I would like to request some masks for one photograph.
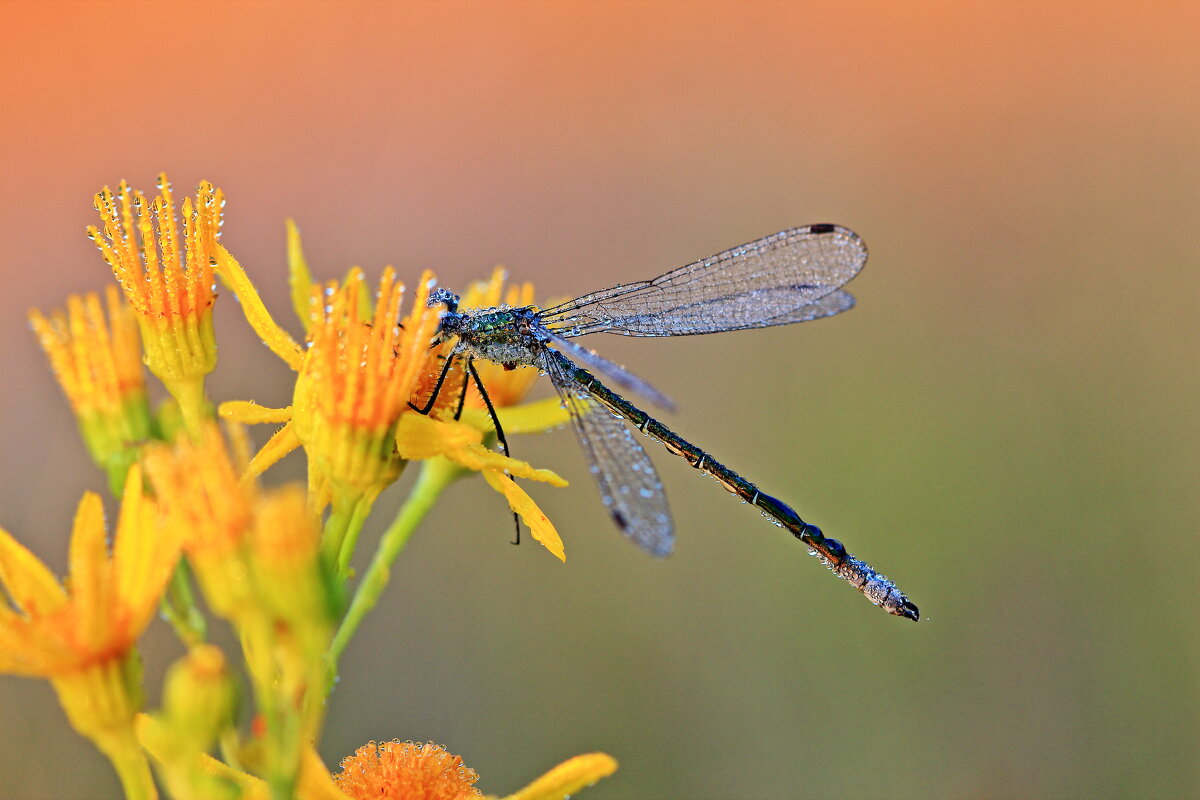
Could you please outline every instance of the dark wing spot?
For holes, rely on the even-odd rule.
[[[627,530],[628,526],[628,521],[622,513],[618,511],[613,511],[612,514],[614,520],[620,529],[623,531]]]
[[[822,223],[820,224],[816,224],[809,226],[809,232],[816,234],[826,234],[835,232],[835,228],[834,224]]]

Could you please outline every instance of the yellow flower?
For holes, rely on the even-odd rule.
[[[223,403],[221,415],[244,422],[285,423],[251,462],[250,475],[259,474],[296,447],[303,446],[310,464],[309,489],[314,510],[333,502],[333,514],[326,530],[326,548],[342,574],[346,574],[360,524],[380,491],[396,479],[407,461],[447,456],[468,470],[493,472],[486,477],[535,528],[544,541],[553,542],[558,536],[533,501],[503,473],[566,485],[554,474],[476,447],[481,439],[464,443],[462,426],[443,419],[452,414],[462,385],[462,375],[447,380],[434,411],[425,418],[408,405],[428,396],[440,373],[446,346],[430,348],[441,310],[428,307],[428,293],[435,280],[427,271],[417,284],[408,316],[400,316],[404,289],[390,268],[385,270],[371,300],[361,271],[353,268],[345,281],[318,285],[311,281],[294,225],[289,225],[289,246],[294,302],[308,335],[309,347],[301,351],[270,318],[240,264],[224,248],[217,248],[220,275],[237,293],[250,323],[271,349],[299,371],[291,408],[269,410],[250,403]],[[498,293],[502,275],[492,281]]]
[[[115,286],[109,286],[106,292],[107,321],[98,295],[69,296],[66,311],[55,311],[48,318],[36,309],[29,312],[30,323],[75,414],[84,442],[94,462],[108,472],[114,492],[119,494],[129,464],[136,459],[138,445],[151,436],[152,422],[147,400],[137,328],[131,306],[122,302]]]
[[[252,518],[257,489],[255,483],[243,481],[216,424],[210,422],[204,426],[197,441],[181,436],[174,445],[154,444],[147,447],[143,455],[145,470],[164,513],[165,523],[182,542],[184,550],[201,573],[201,579],[216,578],[208,570],[228,568],[228,564],[239,552]],[[238,607],[239,598],[229,596],[234,586],[221,585],[213,587],[218,612]]]
[[[484,797],[474,786],[479,776],[475,771],[465,766],[462,759],[449,753],[443,748],[431,742],[422,745],[397,741],[378,743],[372,741],[341,761],[342,771],[334,775],[334,781],[340,790],[354,800],[455,800]]]
[[[0,604],[0,672],[49,678],[72,725],[111,758],[130,797],[154,796],[148,770],[133,737],[133,721],[141,703],[140,666],[133,644],[151,620],[179,553],[179,539],[159,526],[156,503],[144,496],[140,468],[134,465],[126,482],[111,554],[106,545],[102,503],[98,495],[86,492],[78,507],[71,536],[69,578],[64,587],[49,569],[5,531],[0,530],[0,579],[15,608]]]
[[[361,271],[352,269],[344,284],[329,283],[323,293],[318,285],[312,291],[308,323],[309,347],[295,384],[292,423],[315,471],[329,482],[335,496],[341,491],[372,500],[399,475],[402,464],[393,444],[396,423],[407,408],[420,374],[429,370],[428,344],[437,326],[437,313],[425,306],[430,276],[424,276],[415,295],[413,312],[402,320],[400,310],[404,289],[390,268],[385,270],[376,289],[374,308],[362,302],[366,287]]]
[[[216,364],[216,345],[212,327],[213,285],[212,262],[215,256],[224,200],[221,191],[202,181],[195,201],[185,198],[182,209],[184,232],[180,238],[172,192],[165,175],[159,175],[159,194],[149,205],[141,191],[132,191],[122,180],[115,195],[107,186],[94,197],[102,222],[102,227],[89,226],[88,232],[112,270],[134,310],[140,328],[147,366],[164,384],[180,406],[186,427],[195,432],[205,413],[203,380]]]
[[[111,555],[106,548],[103,507],[99,496],[88,491],[78,505],[71,537],[69,590],[57,581],[47,567],[5,531],[0,528],[0,577],[17,609],[0,608],[0,672],[46,677],[65,675],[126,654],[152,618],[160,596],[174,566],[179,550],[179,539],[158,527],[156,503],[143,495],[139,468],[134,466],[125,489]]]
[[[353,800],[464,800],[484,797],[474,786],[479,777],[475,771],[465,766],[462,759],[431,742],[420,745],[410,742],[391,741],[382,743],[370,742],[342,761],[342,771],[333,776],[337,787]],[[613,773],[617,766],[615,760],[603,753],[590,753],[570,759],[504,800],[561,800]]]
[[[339,604],[338,586],[321,556],[319,530],[300,487],[291,487],[260,493],[252,481],[242,481],[215,425],[210,422],[197,443],[184,435],[173,447],[150,447],[145,456],[147,472],[165,513],[167,528],[178,532],[211,609],[232,622],[238,632],[257,704],[266,722],[261,761],[262,774],[282,792],[296,776],[305,744],[318,736],[329,672],[326,660]]]
[[[146,471],[164,513],[165,525],[183,542],[183,548],[194,565],[209,605],[220,615],[240,625],[268,616],[275,627],[287,623],[306,630],[319,629],[327,639],[335,600],[321,571],[318,530],[301,492],[292,486],[261,494],[253,481],[244,481],[216,425],[209,422],[197,443],[183,436],[173,446],[159,445],[149,447],[144,456]],[[319,661],[326,641],[311,645],[313,660]]]

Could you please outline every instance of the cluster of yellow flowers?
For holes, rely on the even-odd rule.
[[[123,184],[95,195],[102,225],[87,230],[119,283],[104,296],[69,297],[66,311],[30,314],[31,324],[74,411],[90,456],[105,473],[120,507],[111,547],[107,546],[102,499],[89,491],[79,504],[71,534],[68,577],[62,582],[8,532],[0,529],[0,580],[11,602],[0,601],[0,672],[49,679],[72,725],[112,761],[128,798],[156,798],[159,784],[177,798],[479,798],[475,773],[437,745],[391,742],[364,746],[332,776],[314,750],[341,654],[386,585],[389,567],[443,489],[462,475],[478,472],[503,496],[545,547],[562,560],[565,552],[556,530],[513,477],[564,485],[561,477],[491,450],[492,429],[481,398],[459,367],[452,368],[433,397],[450,344],[433,344],[439,313],[426,302],[434,276],[423,274],[403,315],[404,287],[389,267],[372,292],[361,270],[352,269],[343,281],[314,282],[293,224],[287,226],[292,301],[308,340],[302,347],[275,323],[241,265],[220,242],[224,195],[206,182],[178,210],[165,175],[153,200]],[[232,291],[261,340],[296,372],[292,406],[276,410],[237,400],[214,406],[205,392],[205,378],[218,364],[212,317],[216,279]],[[478,366],[506,432],[532,432],[562,425],[566,416],[555,400],[521,404],[536,372]],[[185,650],[166,675],[161,709],[143,710],[143,677],[136,643],[158,609],[169,619]],[[422,473],[361,577],[349,567],[361,528],[379,493],[416,460]],[[615,771],[615,761],[601,752],[571,758],[519,792],[513,798],[562,798]],[[208,641],[196,590],[210,611],[234,626],[253,697],[253,714],[239,720],[232,663]],[[507,287],[500,269],[463,296],[466,305],[529,305],[533,299],[530,285]],[[308,459],[308,486],[260,487],[259,476],[284,455],[300,446]],[[264,447],[252,455],[244,424],[281,424]],[[168,391],[171,400],[152,410],[146,390],[143,362]]]

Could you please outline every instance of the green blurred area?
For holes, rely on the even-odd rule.
[[[872,250],[850,314],[791,328],[664,341],[592,337],[586,343],[652,381],[681,406],[667,422],[893,578],[922,609],[919,625],[885,615],[820,567],[796,542],[647,439],[670,494],[679,532],[676,555],[656,562],[623,541],[608,522],[568,430],[515,440],[516,455],[570,478],[570,488],[528,487],[565,538],[566,566],[531,544],[514,549],[504,503],[478,479],[454,486],[395,566],[392,586],[348,653],[321,750],[331,766],[369,739],[433,739],[464,758],[490,793],[507,793],[574,753],[606,750],[622,767],[583,798],[1185,798],[1200,795],[1200,647],[1193,599],[1200,562],[1198,534],[1200,207],[1198,6],[1183,4],[862,4],[618,6],[520,6],[517,18],[471,3],[448,10],[310,7],[279,22],[257,19],[172,35],[164,47],[207,42],[231,59],[239,38],[283,26],[269,55],[295,76],[262,75],[214,101],[224,140],[216,144],[179,122],[176,144],[73,157],[62,130],[16,165],[18,128],[5,134],[18,183],[42,184],[57,218],[3,267],[44,263],[46,242],[81,237],[94,179],[149,182],[164,167],[181,187],[207,176],[226,190],[226,243],[249,267],[272,307],[285,312],[282,218],[298,218],[312,267],[323,278],[393,262],[411,280],[430,265],[450,287],[482,277],[496,259],[552,297],[643,278],[782,227],[830,220],[859,230]],[[0,521],[61,567],[70,513],[81,487],[97,487],[20,316],[25,305],[61,305],[61,294],[102,286],[102,265],[74,241],[52,255],[62,286],[15,280],[6,305],[3,476]],[[44,685],[0,679],[0,797],[110,797],[116,790],[108,766],[70,733]],[[210,391],[218,398],[287,402],[287,372],[272,364],[226,296],[217,309],[222,362]],[[147,638],[148,674],[158,675],[179,649],[161,624]],[[385,495],[360,547],[369,548],[413,476]],[[296,108],[331,108],[330,118],[297,125]],[[50,748],[64,767],[29,769]],[[6,197],[7,227],[25,211]]]

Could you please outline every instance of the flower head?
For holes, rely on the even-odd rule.
[[[87,230],[112,270],[134,310],[142,336],[146,364],[180,404],[186,423],[194,426],[202,412],[203,379],[216,365],[216,347],[212,323],[212,308],[214,300],[212,263],[216,254],[224,195],[207,182],[202,182],[195,201],[185,198],[182,208],[184,228],[181,238],[171,188],[164,174],[159,176],[159,195],[148,204],[144,193],[131,190],[123,180],[115,193],[106,186],[94,199],[103,224]]]
[[[0,579],[14,607],[0,603],[0,671],[49,678],[72,726],[95,743],[113,761],[129,797],[149,796],[154,790],[147,765],[135,742],[134,720],[141,704],[140,663],[133,649],[137,639],[149,623],[179,554],[179,540],[157,526],[157,506],[143,494],[140,470],[135,464],[129,471],[111,553],[106,545],[102,503],[97,495],[87,492],[79,504],[71,537],[69,581],[60,584],[49,569],[5,531],[0,530]]]
[[[395,741],[378,743],[372,741],[341,762],[342,771],[333,776],[337,787],[353,800],[462,800],[484,797],[474,785],[479,779],[478,774],[464,764],[462,758],[431,742],[420,744]],[[603,753],[591,753],[574,757],[556,767],[505,800],[562,800],[616,771],[616,761]]]
[[[130,463],[136,458],[137,446],[151,436],[152,422],[147,399],[137,327],[131,305],[121,301],[116,287],[110,285],[106,291],[107,319],[97,294],[69,297],[66,311],[56,311],[47,316],[36,310],[29,311],[30,323],[76,416],[83,439],[94,462],[109,472],[113,488],[118,491]]]
[[[140,471],[135,465],[126,484],[111,553],[106,545],[103,507],[98,494],[85,493],[76,512],[70,546],[70,576],[65,585],[59,582],[45,565],[4,530],[0,528],[0,578],[15,608],[0,604],[0,672],[46,677],[67,675],[126,654],[149,623],[179,554],[179,540],[159,527],[157,505],[143,494]]]
[[[299,370],[291,408],[268,410],[247,402],[222,403],[221,416],[245,422],[284,422],[284,426],[251,461],[250,474],[259,474],[293,449],[303,446],[310,464],[309,489],[314,510],[333,502],[333,522],[326,528],[326,548],[343,573],[347,568],[355,543],[356,525],[380,491],[396,479],[407,461],[447,458],[463,470],[484,472],[486,479],[531,526],[537,538],[562,558],[561,541],[534,501],[507,475],[518,475],[565,486],[559,476],[491,451],[482,445],[483,432],[492,430],[480,397],[468,393],[463,415],[475,432],[454,421],[466,374],[457,366],[448,377],[427,417],[411,407],[423,405],[437,383],[451,345],[432,345],[440,310],[428,306],[429,289],[436,282],[427,271],[417,283],[408,315],[401,316],[404,287],[387,268],[372,296],[360,270],[352,269],[344,282],[332,281],[322,286],[312,281],[295,226],[289,225],[289,259],[295,307],[308,334],[308,350],[297,351],[288,336],[271,320],[241,266],[224,248],[217,249],[221,274],[235,290],[252,325],[270,348]],[[529,285],[503,294],[503,270],[497,270],[489,282],[477,284],[466,296],[472,303],[504,298],[521,303],[533,295]],[[556,401],[554,405],[537,404],[538,414],[514,419],[514,432],[540,431],[566,420]],[[520,400],[537,371],[521,372],[518,384],[503,370],[495,377],[498,395],[506,403]]]
[[[393,444],[396,422],[405,413],[419,377],[430,369],[429,342],[437,326],[437,313],[425,303],[431,276],[425,275],[418,284],[410,314],[400,317],[404,289],[390,268],[383,272],[372,303],[364,302],[365,284],[361,270],[352,270],[344,283],[312,288],[307,325],[310,344],[296,382],[292,419],[297,437],[305,447],[311,466],[338,491],[347,490],[372,497],[397,478],[401,465]]]
[[[461,757],[450,754],[443,748],[431,742],[423,744],[395,741],[379,743],[372,741],[356,750],[354,755],[341,760],[342,771],[333,776],[339,789],[354,800],[459,800],[483,796],[474,786],[479,776],[475,771],[465,766]]]
[[[252,517],[258,487],[252,482],[244,481],[216,424],[208,422],[197,441],[182,436],[172,445],[157,443],[148,447],[143,456],[146,472],[164,513],[165,525],[173,530],[191,559],[200,567],[227,559],[241,548]]]

